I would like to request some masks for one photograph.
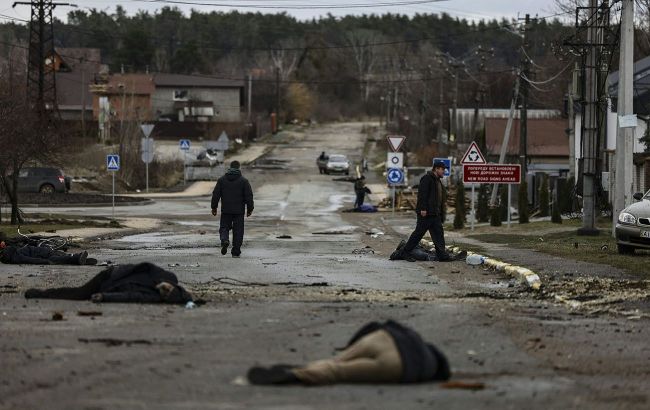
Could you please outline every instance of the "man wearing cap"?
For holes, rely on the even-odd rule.
[[[435,161],[433,165],[433,169],[425,174],[421,179],[419,184],[416,211],[417,220],[415,229],[409,238],[406,244],[401,250],[403,258],[410,261],[416,260],[410,253],[419,243],[428,230],[434,243],[438,261],[451,261],[452,259],[447,252],[445,248],[444,231],[443,225],[446,214],[446,190],[443,185],[441,180],[447,167],[444,161]]]
[[[221,200],[221,214],[219,231],[221,243],[221,254],[225,255],[230,245],[229,237],[231,228],[233,231],[233,237],[231,253],[233,257],[240,257],[244,233],[244,213],[248,217],[252,214],[254,207],[253,195],[251,186],[248,180],[241,175],[240,164],[237,160],[232,162],[225,175],[219,178],[213,191],[211,205],[212,211],[212,215],[216,216],[219,203]]]

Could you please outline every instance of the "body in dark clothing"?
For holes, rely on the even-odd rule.
[[[248,371],[248,379],[254,384],[298,384],[319,385],[341,383],[414,383],[446,380],[450,379],[450,370],[448,362],[443,353],[434,346],[425,342],[416,331],[390,320],[384,323],[372,322],[362,327],[351,339],[344,350],[334,358],[314,361],[304,366],[275,365],[269,368],[253,367]]]
[[[212,214],[216,216],[219,204],[221,201],[221,215],[219,231],[223,255],[229,244],[229,235],[231,228],[233,231],[233,239],[231,252],[233,256],[240,256],[244,233],[244,214],[249,217],[252,213],[254,208],[253,194],[251,186],[248,180],[242,176],[239,167],[239,162],[233,161],[225,175],[220,178],[214,188],[211,202]]]
[[[418,189],[418,193],[416,209],[416,227],[405,245],[402,249],[402,253],[407,259],[412,249],[413,251],[428,230],[434,243],[437,257],[439,261],[447,261],[451,259],[445,248],[445,244],[443,223],[446,215],[446,192],[441,180],[446,165],[442,162],[436,162],[432,171],[426,173],[421,179]]]
[[[70,254],[47,247],[39,247],[26,245],[21,247],[13,246],[7,246],[0,251],[0,262],[8,264],[58,264],[81,265],[85,265],[87,260],[87,252],[74,254]]]
[[[150,263],[139,263],[110,267],[102,271],[85,284],[79,287],[68,287],[42,290],[36,289],[28,289],[25,293],[26,298],[40,298],[78,300],[92,300],[96,302],[145,303],[185,303],[192,300],[192,296],[179,285],[175,274]]]

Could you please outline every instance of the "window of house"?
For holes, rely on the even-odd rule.
[[[173,99],[175,101],[187,101],[189,96],[189,94],[188,90],[174,90]]]

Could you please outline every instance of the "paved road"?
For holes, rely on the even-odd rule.
[[[120,207],[118,216],[161,218],[160,228],[131,236],[106,238],[86,244],[99,259],[126,263],[151,260],[176,272],[182,282],[210,303],[193,311],[173,306],[129,305],[94,305],[88,302],[23,300],[19,294],[27,287],[79,284],[101,269],[53,266],[0,266],[0,408],[43,409],[317,409],[348,408],[387,409],[547,408],[648,408],[649,355],[647,322],[604,316],[588,316],[535,297],[508,278],[457,262],[444,264],[391,262],[386,257],[413,224],[411,215],[339,213],[353,203],[352,185],[318,173],[313,160],[323,149],[360,158],[364,142],[360,123],[327,125],[279,137],[270,156],[288,169],[243,169],[255,188],[256,212],[246,223],[247,235],[241,260],[218,254],[216,219],[209,215],[209,197],[162,199],[150,206]],[[394,318],[419,330],[426,339],[437,344],[449,356],[455,380],[485,383],[486,388],[478,391],[444,389],[434,384],[403,386],[336,386],[317,388],[267,388],[242,385],[240,377],[254,364],[299,363],[332,355],[364,322]],[[110,216],[110,208],[56,209],[63,213]],[[77,316],[79,311],[101,311],[101,317]],[[364,233],[374,227],[385,233],[374,238]],[[63,313],[64,321],[50,321],[54,311]],[[117,340],[112,346],[99,342],[103,337]]]

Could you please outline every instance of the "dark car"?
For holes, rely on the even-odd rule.
[[[640,201],[632,204],[623,210],[619,215],[615,230],[618,252],[624,254],[632,253],[637,249],[650,249],[650,190],[644,195],[641,193],[636,193],[633,199]]]
[[[65,176],[63,172],[59,168],[39,167],[27,167],[21,169],[18,175],[18,192],[22,192],[33,193],[37,192],[44,193],[67,193],[70,189],[70,178]]]

